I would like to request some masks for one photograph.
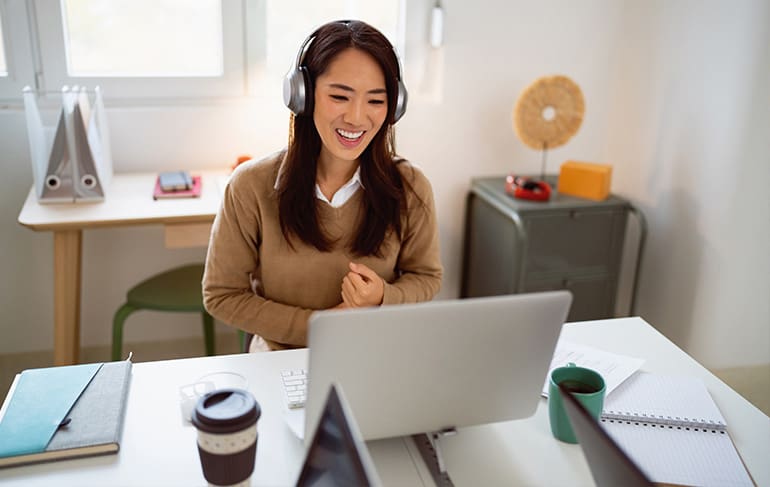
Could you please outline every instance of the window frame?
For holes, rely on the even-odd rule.
[[[32,37],[27,20],[29,8],[29,4],[23,0],[0,0],[0,20],[3,24],[2,29],[8,75],[0,77],[0,100],[9,99],[22,99],[22,91],[25,86],[35,86],[35,72],[34,51],[32,47]]]
[[[5,36],[6,36],[3,19],[5,18],[4,12],[5,8],[1,2],[0,4],[0,58],[4,64],[4,66],[0,68],[3,72],[0,72],[0,77],[3,78],[9,76],[9,69],[7,64],[5,50],[6,52],[6,43]]]

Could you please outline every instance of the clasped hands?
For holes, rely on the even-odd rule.
[[[351,262],[349,265],[350,270],[343,279],[341,287],[341,294],[343,301],[337,308],[350,308],[359,307],[378,306],[382,303],[384,295],[384,283],[382,278],[374,271],[365,265]]]

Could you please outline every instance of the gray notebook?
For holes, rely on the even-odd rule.
[[[69,411],[65,425],[59,427],[44,451],[40,452],[0,458],[0,467],[7,467],[25,464],[96,455],[115,453],[119,450],[131,373],[131,361],[121,361],[104,363]]]

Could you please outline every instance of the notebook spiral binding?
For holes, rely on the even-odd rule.
[[[644,423],[651,425],[655,425],[697,429],[702,429],[705,431],[718,431],[722,432],[726,431],[726,423],[710,421],[695,418],[648,415],[643,413],[635,413],[609,410],[602,413],[601,418],[603,420],[627,422]]]

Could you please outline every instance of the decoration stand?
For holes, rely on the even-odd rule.
[[[513,115],[513,129],[523,143],[533,149],[542,150],[540,180],[535,181],[515,175],[509,176],[511,189],[507,191],[518,198],[545,201],[550,198],[551,186],[545,181],[547,150],[565,144],[578,130],[582,122],[585,106],[582,93],[578,85],[566,76],[558,75],[538,78],[522,92],[515,105]]]

